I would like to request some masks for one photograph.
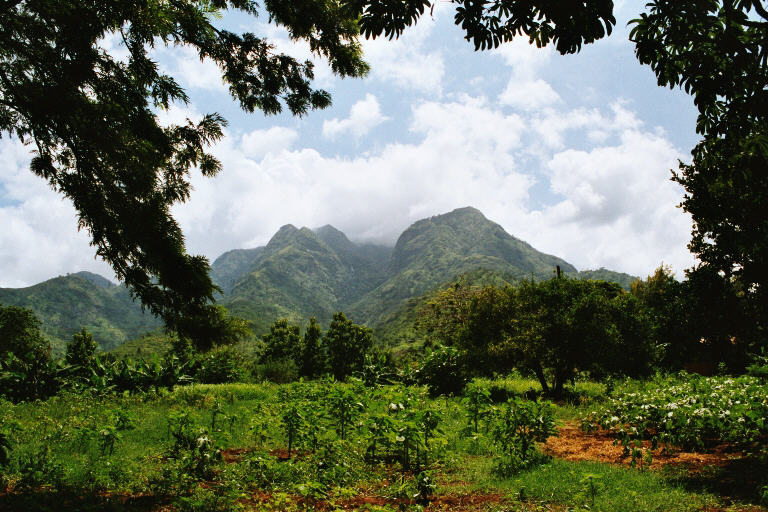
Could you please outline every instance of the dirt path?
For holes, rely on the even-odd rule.
[[[571,461],[596,461],[614,464],[630,465],[631,458],[623,455],[623,447],[619,444],[614,445],[614,439],[608,431],[584,432],[574,423],[568,423],[558,429],[559,437],[550,437],[544,445],[544,451],[551,456]],[[650,468],[659,469],[666,466],[683,466],[692,471],[704,467],[726,467],[734,461],[744,457],[743,453],[734,451],[727,445],[719,445],[711,453],[687,452],[661,447],[652,451],[653,458]],[[645,441],[642,449],[647,450],[651,448],[651,442]]]

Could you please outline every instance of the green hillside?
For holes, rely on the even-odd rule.
[[[214,283],[222,289],[225,295],[229,293],[238,281],[252,270],[260,256],[263,254],[264,247],[249,249],[237,249],[226,252],[219,256],[211,265],[211,277]]]
[[[569,276],[581,279],[585,279],[600,280],[618,283],[626,290],[629,291],[633,282],[639,279],[638,277],[623,273],[613,271],[602,268],[602,267],[596,270],[588,270],[580,271],[574,274],[568,274]]]
[[[345,311],[353,321],[373,327],[379,340],[400,345],[415,341],[412,326],[420,306],[429,293],[460,277],[474,285],[509,283],[526,278],[546,279],[553,276],[558,265],[566,275],[578,278],[615,281],[627,289],[636,277],[604,269],[580,271],[560,258],[542,253],[511,235],[476,209],[468,207],[418,221],[402,233],[394,247],[354,243],[343,233],[329,224],[314,230],[287,225],[282,227],[264,247],[231,250],[218,257],[212,264],[212,279],[223,291],[216,299],[233,313],[251,321],[255,336],[263,334],[276,319],[284,317],[298,324],[305,324],[312,315],[325,325],[336,311]],[[57,278],[24,289],[0,289],[0,303],[25,306],[35,311],[58,352],[83,325],[92,331],[104,350],[117,347],[134,338],[121,355],[151,352],[162,343],[161,336],[150,335],[141,339],[134,339],[159,328],[159,321],[141,312],[124,287],[115,285],[103,277],[84,272]]]
[[[315,315],[321,323],[328,321],[334,312],[344,309],[350,297],[358,298],[359,291],[367,290],[364,284],[375,282],[377,270],[374,264],[366,260],[350,247],[345,246],[346,237],[339,232],[343,239],[325,227],[320,232],[337,248],[338,252],[326,243],[318,234],[307,228],[298,229],[291,225],[286,225],[279,230],[264,248],[250,273],[241,278],[222,302],[233,313],[253,321],[254,332],[260,334],[267,331],[270,324],[277,318],[285,317],[299,323]]]
[[[0,288],[0,304],[22,306],[33,310],[41,322],[44,334],[50,338],[55,352],[62,353],[66,345],[82,327],[86,327],[92,333],[102,349],[108,350],[159,326],[160,322],[149,314],[144,314],[138,304],[133,301],[125,287],[115,285],[101,276],[85,272],[55,278],[29,287],[16,289]]]
[[[577,272],[577,269],[562,259],[539,252],[528,244],[510,235],[499,225],[490,221],[477,209],[467,207],[416,222],[400,236],[393,251],[385,281],[365,295],[350,308],[350,313],[354,318],[363,319],[370,325],[376,326],[398,312],[409,299],[420,296],[461,275],[481,269],[516,278],[524,278],[533,275],[541,278],[549,277],[558,264],[564,272]]]

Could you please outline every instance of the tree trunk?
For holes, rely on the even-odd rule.
[[[545,394],[550,394],[550,389],[545,377],[542,367],[538,363],[534,370],[535,374],[539,381],[541,385],[542,389]]]

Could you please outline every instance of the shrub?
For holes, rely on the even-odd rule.
[[[494,472],[500,476],[510,476],[539,463],[547,459],[536,447],[536,442],[543,442],[550,436],[556,433],[554,425],[554,410],[550,402],[534,402],[518,398],[510,400],[502,407],[492,430],[493,440],[500,449],[500,455],[496,457]]]
[[[464,388],[468,379],[461,360],[460,352],[452,347],[438,346],[433,349],[428,349],[427,353],[418,370],[417,380],[420,384],[428,386],[431,396],[459,394]]]
[[[201,383],[208,384],[215,384],[233,382],[242,382],[246,380],[248,373],[245,367],[245,358],[237,349],[230,347],[220,347],[199,356],[198,362],[199,366],[195,374],[195,379]]]
[[[298,370],[294,361],[290,359],[281,359],[260,364],[256,366],[256,378],[279,384],[283,384],[296,381],[299,377]]]

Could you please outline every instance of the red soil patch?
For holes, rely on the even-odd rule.
[[[450,494],[437,496],[424,508],[425,512],[478,512],[488,509],[505,501],[504,495],[498,493],[476,494]],[[387,498],[380,496],[362,494],[348,499],[337,499],[332,502],[320,501],[312,504],[312,510],[318,511],[341,510],[357,510],[365,505],[388,506],[396,508],[401,504],[410,505],[415,504],[416,500],[408,499]],[[252,502],[259,503],[269,502],[270,496],[262,491],[253,496]],[[303,503],[303,498],[295,496],[295,503]]]
[[[572,461],[596,461],[624,465],[629,465],[632,457],[624,456],[623,447],[619,444],[614,445],[614,439],[610,432],[603,430],[588,433],[583,431],[575,424],[570,423],[558,428],[559,436],[549,438],[543,447],[545,452],[554,457]],[[707,453],[675,451],[661,446],[652,451],[653,459],[650,468],[657,469],[670,465],[684,466],[693,471],[703,467],[711,466],[724,467],[729,465],[732,461],[743,457],[742,452],[735,452],[727,445],[723,444],[715,447],[712,451]],[[643,441],[643,450],[648,450],[652,447],[650,441]]]
[[[228,449],[222,451],[222,458],[225,462],[230,463],[235,463],[240,461],[244,456],[253,451],[252,449],[248,448],[238,448],[234,449]]]

